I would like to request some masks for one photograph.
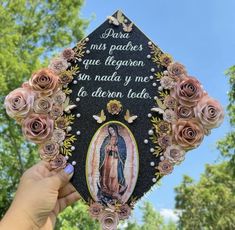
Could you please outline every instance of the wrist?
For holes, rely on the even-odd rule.
[[[2,230],[6,229],[7,230],[11,229],[24,230],[38,230],[39,228],[27,214],[24,210],[18,207],[15,207],[14,202],[13,203],[1,221],[0,225]]]

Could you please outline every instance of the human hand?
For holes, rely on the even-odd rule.
[[[71,164],[68,164],[66,168],[58,171],[52,170],[49,163],[44,161],[43,160],[26,171],[21,178],[15,197],[10,208],[1,222],[1,229],[50,229],[54,227],[57,215],[64,209],[79,199],[80,197],[78,193],[69,181],[72,176],[74,168]]]

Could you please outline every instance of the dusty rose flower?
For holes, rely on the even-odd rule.
[[[21,84],[23,85],[21,87],[25,89],[31,89],[31,88],[28,81],[25,82]]]
[[[112,115],[116,115],[120,113],[118,112],[120,112],[122,108],[122,104],[117,100],[110,100],[107,105],[107,108],[108,112],[112,114]]]
[[[67,120],[63,117],[60,117],[56,119],[55,122],[56,127],[60,129],[66,129],[68,125],[68,124]]]
[[[169,174],[173,171],[173,167],[172,163],[169,162],[169,160],[165,159],[164,160],[160,162],[158,166],[155,168],[158,169],[160,174],[165,175]]]
[[[35,113],[49,113],[52,107],[52,101],[50,97],[39,97],[34,103],[34,107],[33,105]]]
[[[69,83],[73,80],[73,78],[72,74],[69,73],[65,71],[64,71],[60,73],[60,76],[59,74],[61,84],[65,85]]]
[[[67,164],[67,160],[66,159],[63,155],[59,154],[60,155],[57,155],[54,159],[50,161],[50,165],[52,169],[58,169],[65,168],[66,164]]]
[[[177,164],[183,161],[184,160],[185,152],[180,146],[176,145],[171,145],[167,147],[163,155],[170,163]]]
[[[159,134],[163,133],[167,133],[167,134],[171,132],[171,124],[165,121],[161,121],[156,125],[154,125],[156,132],[157,133],[161,133]]]
[[[160,81],[161,86],[165,89],[170,89],[174,87],[176,83],[175,83],[174,79],[170,78],[172,77],[167,76],[163,76]]]
[[[51,113],[50,113],[52,117],[56,117],[55,118],[59,117],[63,115],[63,107],[60,105],[53,105],[51,111]]]
[[[190,107],[194,107],[200,101],[203,96],[203,90],[198,80],[194,78],[190,77],[186,77],[188,78],[185,78],[181,81],[177,83],[176,87],[171,90],[171,96],[176,98],[181,105]]]
[[[53,59],[52,59],[49,66],[47,67],[52,70],[57,74],[61,74],[60,73],[68,68],[68,64],[66,60],[62,58],[55,58]]]
[[[53,141],[60,144],[63,142],[66,136],[66,134],[64,130],[60,129],[55,129],[52,136],[52,141]]]
[[[157,141],[158,141],[158,144],[164,149],[169,146],[171,145],[172,141],[172,140],[171,136],[164,134],[160,136]]]
[[[177,62],[176,62],[169,64],[169,66],[167,68],[169,76],[170,76],[177,79],[178,77],[182,77],[188,74],[187,73],[187,72],[184,66],[181,64]]]
[[[44,143],[39,146],[39,152],[41,159],[48,161],[49,161],[55,158],[59,153],[59,145],[56,143],[52,141],[48,141]]]
[[[174,124],[173,125],[173,135],[175,142],[179,145],[185,150],[189,150],[195,148],[200,145],[204,137],[204,129],[202,125],[196,120],[194,119],[190,120],[180,119]]]
[[[168,121],[166,122],[172,123],[176,121],[176,115],[174,111],[170,109],[166,109],[163,114],[163,120]]]
[[[100,224],[101,222],[102,230],[116,230],[117,228],[118,223],[119,221],[118,214],[116,212],[112,212],[104,210],[100,215],[99,218]]]
[[[89,208],[89,212],[92,217],[97,219],[103,210],[103,206],[99,203],[95,202],[96,203],[92,203]]]
[[[217,127],[222,123],[224,116],[223,109],[219,102],[207,96],[206,96],[202,98],[194,109],[196,118],[201,122],[206,129],[211,129]]]
[[[22,130],[23,134],[26,138],[27,139],[33,142],[38,144],[42,143],[47,140],[52,136],[54,123],[53,119],[52,119],[48,116],[44,114],[31,114],[25,118],[22,123]]]
[[[18,88],[9,93],[6,97],[4,103],[4,105],[6,109],[7,114],[11,117],[17,120],[19,120],[26,117],[29,113],[32,107],[33,107],[34,99],[35,94],[31,91],[27,89],[23,88]]]
[[[169,96],[165,97],[164,101],[164,105],[168,108],[172,109],[176,107],[177,106],[177,102],[176,99],[168,95]]]
[[[124,204],[120,206],[118,214],[120,220],[128,219],[131,214],[131,209],[128,204]]]
[[[194,112],[192,107],[189,107],[180,105],[180,107],[179,105],[176,109],[175,107],[175,111],[176,113],[178,118],[189,119],[193,118],[194,116]]]
[[[159,59],[160,59],[160,63],[164,66],[166,67],[170,65],[171,62],[172,64],[173,59],[171,55],[166,53],[165,53],[161,55]]]
[[[42,95],[48,96],[52,94],[58,89],[59,85],[59,77],[51,70],[47,68],[44,68],[34,73],[31,77],[29,81],[29,84],[33,90],[41,94]]]
[[[66,98],[66,94],[61,90],[60,90],[53,95],[53,99],[56,104],[60,104],[60,105],[64,102]]]
[[[61,57],[64,59],[68,61],[74,59],[75,55],[75,54],[74,50],[70,48],[66,48],[66,50],[65,48],[61,54]]]

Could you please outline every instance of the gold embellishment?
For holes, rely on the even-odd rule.
[[[78,139],[74,136],[76,135],[71,135],[71,136],[65,139],[62,146],[61,147],[61,151],[63,155],[67,156],[71,156],[72,154],[72,149],[71,151],[72,143],[73,143]]]
[[[129,23],[131,24],[126,23],[127,20],[124,17],[121,11],[118,11],[117,14],[116,18],[113,16],[109,16],[107,17],[109,21],[109,23],[114,25],[117,26],[122,25],[123,31],[127,33],[131,32],[133,28],[133,22]]]
[[[96,115],[93,115],[93,117],[97,122],[97,123],[101,124],[102,123],[106,120],[106,116],[105,115],[104,110],[101,110],[100,114]]]
[[[110,100],[107,104],[107,109],[110,114],[114,115],[118,115],[120,112],[122,108],[122,105],[120,101],[116,100]]]
[[[138,118],[138,116],[136,115],[130,115],[130,111],[127,109],[126,113],[124,117],[125,120],[129,123],[134,123],[132,122]]]
[[[151,49],[152,59],[152,60],[157,66],[159,68],[162,66],[167,67],[171,62],[172,64],[173,59],[170,54],[164,53],[160,50],[160,48],[151,43],[150,45],[149,43],[149,48]]]
[[[83,57],[85,53],[86,43],[86,39],[84,39],[78,43],[77,44],[76,48],[74,49],[75,53],[76,59]]]

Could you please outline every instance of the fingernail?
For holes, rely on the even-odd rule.
[[[71,166],[70,162],[65,168],[64,171],[65,173],[70,174],[74,171],[74,168],[72,164]]]

